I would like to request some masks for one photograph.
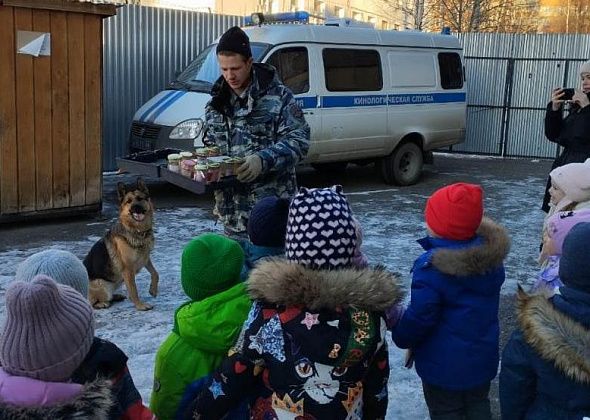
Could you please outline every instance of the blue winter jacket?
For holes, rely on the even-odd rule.
[[[425,383],[451,390],[466,390],[486,383],[496,377],[499,355],[499,330],[498,313],[500,288],[505,278],[503,262],[511,244],[504,228],[485,218],[475,237],[467,242],[427,237],[419,241],[426,251],[414,262],[410,304],[397,325],[392,328],[392,336],[396,346],[412,349],[417,373]]]
[[[500,401],[503,420],[521,419],[550,420],[581,420],[586,417],[590,417],[590,294],[566,287],[560,287],[559,294],[550,298],[540,295],[527,296],[523,291],[519,290],[517,308],[519,327],[512,335],[503,352],[500,380]]]

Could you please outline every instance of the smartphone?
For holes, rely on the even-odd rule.
[[[575,90],[574,88],[563,88],[563,96],[559,99],[564,100],[572,100]]]

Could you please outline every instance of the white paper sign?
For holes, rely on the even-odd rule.
[[[50,41],[50,33],[35,32],[29,31],[17,31],[17,52],[21,54],[27,54],[35,57],[44,56],[51,56]]]

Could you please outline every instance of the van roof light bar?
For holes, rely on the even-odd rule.
[[[302,11],[298,11],[294,12],[287,12],[271,14],[265,14],[258,12],[245,17],[245,26],[259,26],[263,24],[272,24],[295,23],[303,24],[308,23],[311,16],[308,12]]]

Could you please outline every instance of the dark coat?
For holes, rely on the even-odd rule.
[[[110,379],[113,404],[112,403],[108,419],[148,419],[152,417],[151,411],[143,405],[141,396],[135,386],[127,366],[127,357],[124,352],[111,342],[95,337],[90,350],[82,363],[71,377],[72,382],[85,385],[98,379]]]
[[[519,289],[517,309],[519,327],[512,335],[503,352],[500,380],[500,400],[503,420],[529,419],[533,420],[579,420],[585,417],[590,417],[590,294],[566,287],[562,287],[559,294],[550,298],[542,295],[527,296],[523,291]]]
[[[510,242],[505,229],[485,218],[473,240],[461,241],[427,238],[421,242],[426,252],[414,262],[411,290],[411,302],[397,325],[392,328],[392,339],[400,348],[412,348],[417,372],[425,383],[450,390],[465,390],[482,385],[496,377],[499,358],[499,330],[498,313],[500,288],[505,278],[503,262],[509,250]]]
[[[387,406],[388,357],[385,336],[386,329],[382,311],[401,300],[402,296],[395,277],[381,269],[349,269],[329,271],[311,270],[297,264],[278,259],[262,261],[252,272],[248,282],[250,295],[255,300],[255,304],[244,326],[235,350],[223,363],[211,382],[194,404],[194,415],[200,415],[199,419],[220,418],[258,385],[262,384],[251,411],[252,419],[277,418],[278,414],[290,414],[302,419],[344,419],[356,413],[360,418],[371,419],[384,418]]]
[[[557,111],[553,111],[550,103],[548,104],[545,119],[545,136],[551,141],[558,144],[563,147],[561,154],[556,158],[552,166],[552,169],[571,163],[583,162],[590,157],[590,105],[580,110],[574,108],[564,119],[562,110]],[[548,192],[551,185],[551,181],[549,177],[548,181],[542,207],[543,211],[548,212],[550,197]]]

